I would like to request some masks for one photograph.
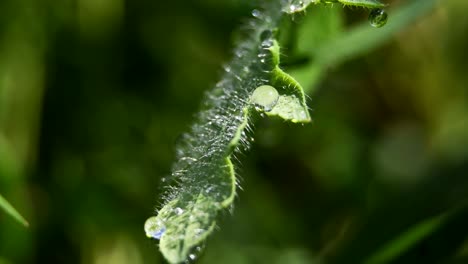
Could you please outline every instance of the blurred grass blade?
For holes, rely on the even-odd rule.
[[[300,36],[297,40],[296,49],[295,53],[300,56],[311,58],[316,57],[315,49],[310,46],[321,43],[328,43],[340,37],[343,33],[344,24],[343,17],[343,9],[339,8],[331,8],[325,5],[320,5],[312,7],[300,26],[297,34]],[[287,70],[304,88],[308,94],[314,93],[313,89],[317,87],[317,82],[321,79],[325,72],[324,66],[312,62],[310,62],[305,65],[299,65],[299,67],[292,67]]]
[[[389,11],[389,19],[387,25],[378,29],[371,27],[368,23],[364,23],[338,38],[324,44],[313,51],[317,63],[325,66],[337,64],[343,61],[363,54],[368,52],[382,44],[389,39],[393,37],[395,33],[403,29],[413,22],[422,15],[431,10],[437,0],[417,0],[409,3],[393,12]]]
[[[10,264],[12,263],[7,260],[1,257],[0,258],[0,264]]]
[[[394,11],[390,11],[388,22],[384,27],[378,29],[371,27],[367,21],[345,32],[341,32],[342,24],[339,13],[330,11],[322,10],[315,16],[321,19],[308,18],[301,35],[305,36],[299,44],[300,52],[314,60],[306,66],[290,69],[290,74],[302,84],[306,93],[311,94],[318,83],[325,73],[326,67],[340,64],[346,61],[367,53],[381,45],[393,37],[394,34],[404,29],[417,19],[431,10],[438,0],[416,0],[402,6]],[[312,43],[320,43],[318,47],[314,47],[310,45]],[[328,31],[326,35],[322,33]]]
[[[4,211],[15,219],[26,227],[30,226],[29,225],[29,224],[22,215],[18,212],[16,210],[0,193],[0,208],[4,210]]]
[[[451,214],[445,213],[435,217],[425,220],[416,225],[412,227],[407,231],[385,245],[363,263],[367,264],[377,264],[388,263],[407,251],[410,248],[435,231],[444,224]]]

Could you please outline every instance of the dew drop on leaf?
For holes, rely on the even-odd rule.
[[[388,15],[385,10],[381,9],[374,9],[370,12],[369,17],[369,21],[371,25],[372,26],[378,28],[382,27],[383,26],[387,23],[388,17]]]
[[[260,36],[260,40],[263,41],[264,41],[272,37],[273,36],[273,32],[270,30],[265,30],[261,32]]]
[[[165,232],[166,228],[162,221],[155,216],[154,216],[147,219],[144,226],[145,232],[147,237],[159,240]]]
[[[184,210],[178,207],[174,209],[174,211],[177,215],[181,215],[184,211]]]
[[[293,1],[293,2],[289,7],[289,12],[293,13],[304,8],[304,2],[302,1]]]
[[[204,247],[205,246],[198,246],[196,247],[191,249],[191,250],[187,258],[184,263],[185,264],[189,264],[196,263],[196,261],[201,253]]]
[[[277,104],[279,97],[278,91],[273,87],[269,85],[263,85],[256,88],[251,97],[251,102],[254,106],[260,110],[267,112],[271,111],[276,104]]]
[[[252,11],[252,16],[258,18],[261,16],[261,12],[259,10],[255,9]]]

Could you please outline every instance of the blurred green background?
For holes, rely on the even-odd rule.
[[[302,82],[307,90],[313,123],[301,127],[275,119],[262,119],[256,125],[255,144],[248,155],[239,157],[242,162],[237,171],[242,180],[232,215],[228,212],[220,218],[219,228],[209,240],[198,263],[292,263],[468,263],[468,65],[468,2],[464,0],[425,1],[389,1],[389,24],[381,29],[373,29],[366,23],[368,11],[340,7],[312,7],[306,16],[298,15],[281,30],[283,39],[284,67]],[[161,178],[170,173],[176,138],[189,127],[206,91],[215,84],[235,42],[242,34],[239,27],[257,6],[250,0],[224,0],[161,1],[157,0],[1,0],[0,5],[0,193],[31,223],[27,229],[0,211],[0,263],[164,263],[155,242],[146,240],[142,224],[160,204]],[[340,55],[342,45],[359,49]],[[357,28],[366,31],[354,38],[348,33]],[[401,16],[394,15],[409,5],[414,6]],[[406,19],[408,26],[391,27]]]

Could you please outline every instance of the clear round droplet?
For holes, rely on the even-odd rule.
[[[256,88],[251,97],[251,103],[255,106],[256,110],[258,110],[268,112],[272,110],[273,108],[277,103],[279,98],[279,94],[277,90],[273,87],[269,85],[263,85]]]
[[[181,215],[184,211],[184,210],[178,207],[174,209],[174,211],[177,215]]]
[[[146,235],[149,238],[155,239],[159,240],[165,232],[166,228],[163,222],[155,216],[152,216],[146,220],[144,227]]]
[[[196,248],[192,248],[187,258],[184,263],[187,264],[197,263],[196,262],[196,261],[200,256],[201,252],[202,253],[204,246],[205,245],[201,245],[199,246],[194,247]]]
[[[383,26],[387,23],[388,17],[388,15],[385,10],[381,9],[374,9],[370,12],[369,17],[369,23],[374,27],[379,28]]]
[[[193,164],[193,163],[198,161],[197,159],[192,157],[184,156],[185,157],[181,157],[177,162],[175,168],[177,170],[184,170],[186,169]]]
[[[267,30],[262,31],[260,35],[260,40],[263,41],[270,39],[272,37],[273,33],[272,31],[267,29]]]
[[[252,11],[252,16],[258,18],[261,16],[261,12],[259,10],[255,9],[253,10]]]
[[[292,13],[299,11],[303,9],[304,9],[304,2],[302,1],[293,1],[293,2],[289,7],[289,12]]]
[[[184,264],[192,264],[196,262],[197,256],[196,254],[189,254],[187,258],[184,262]]]

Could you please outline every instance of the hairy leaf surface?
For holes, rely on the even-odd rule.
[[[232,157],[241,151],[249,149],[251,128],[251,116],[258,111],[261,115],[276,116],[294,123],[302,123],[311,121],[303,89],[297,81],[280,68],[280,48],[275,35],[281,19],[285,13],[292,13],[286,10],[291,5],[292,1],[278,1],[269,5],[261,12],[256,9],[253,13],[254,18],[249,25],[250,31],[247,39],[243,40],[234,51],[234,57],[230,63],[225,66],[225,71],[220,81],[206,96],[202,109],[191,128],[189,133],[182,135],[176,150],[176,159],[168,185],[165,204],[158,212],[156,216],[150,217],[145,224],[145,230],[148,237],[160,240],[159,247],[165,258],[171,263],[180,263],[194,258],[199,246],[214,229],[217,217],[221,211],[231,206],[235,196],[236,180]],[[355,1],[354,6],[363,6],[362,3],[370,3],[371,7],[381,6],[375,1]],[[328,3],[331,1],[306,1],[306,3]],[[257,96],[268,96],[261,99]]]

